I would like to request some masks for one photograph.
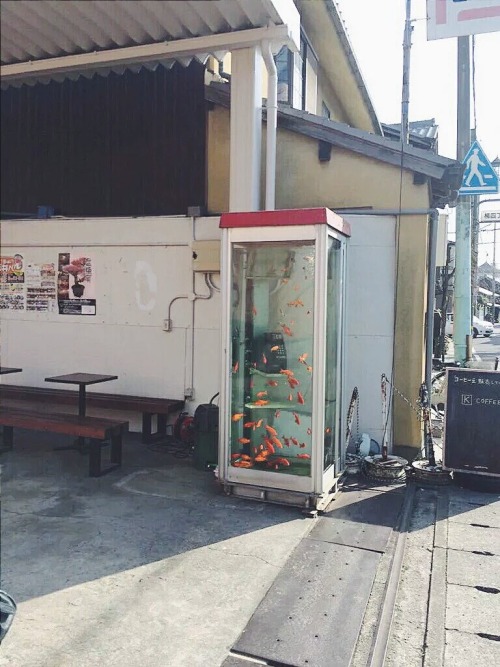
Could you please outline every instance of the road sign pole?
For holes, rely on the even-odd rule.
[[[456,212],[455,276],[454,303],[454,315],[453,336],[455,361],[462,362],[466,359],[466,336],[471,334],[471,213],[470,198],[462,196],[458,201]],[[463,162],[470,143],[470,59],[469,36],[457,38],[457,160]]]

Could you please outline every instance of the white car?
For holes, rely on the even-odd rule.
[[[494,330],[492,323],[478,319],[475,315],[473,318],[473,325],[472,329],[473,337],[475,338],[480,335],[485,337],[489,337],[493,334]],[[453,313],[448,313],[447,318],[445,330],[446,335],[453,335]]]

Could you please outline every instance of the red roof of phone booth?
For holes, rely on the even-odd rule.
[[[222,214],[220,220],[220,228],[237,228],[260,227],[287,226],[306,225],[327,224],[344,235],[350,236],[350,225],[341,217],[329,209],[322,207],[317,208],[295,209],[272,210],[245,212],[234,212]]]

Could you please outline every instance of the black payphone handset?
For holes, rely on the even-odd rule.
[[[254,362],[259,371],[267,373],[277,373],[287,368],[287,358],[283,335],[279,332],[267,332],[257,337],[254,343]]]

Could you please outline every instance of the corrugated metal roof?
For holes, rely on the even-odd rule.
[[[135,46],[170,43],[190,38],[201,37],[284,24],[273,0],[202,0],[190,1],[146,0],[59,0],[2,0],[0,4],[1,14],[1,66],[73,55],[94,53]],[[141,69],[142,64],[102,69],[88,69],[84,72],[72,72],[73,78],[83,75],[90,77],[96,72],[105,76],[110,70],[120,73],[125,69]],[[190,54],[176,60],[187,66],[194,56],[203,63],[210,53]],[[169,58],[148,63],[148,67],[154,69],[160,64],[169,68],[174,62]],[[70,74],[51,75],[50,80],[62,80]],[[44,79],[37,76],[22,82],[32,84]]]

